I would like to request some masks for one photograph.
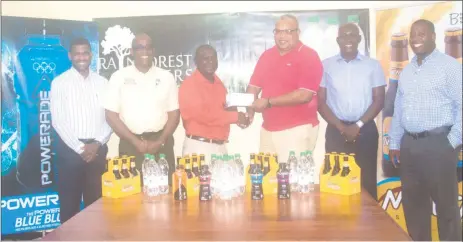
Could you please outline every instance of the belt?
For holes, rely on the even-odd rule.
[[[417,139],[424,138],[431,135],[440,134],[450,131],[451,127],[452,126],[445,126],[441,127],[430,130],[417,133],[413,133],[411,132],[405,131],[406,134],[416,140]]]
[[[91,139],[80,139],[78,140],[85,144],[90,144],[96,141],[95,140],[94,138],[89,138]]]
[[[219,140],[210,139],[198,136],[190,135],[186,135],[186,137],[192,139],[208,143],[212,143],[221,145],[227,143],[227,141]]]

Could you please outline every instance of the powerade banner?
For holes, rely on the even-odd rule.
[[[394,109],[394,103],[398,82],[398,78],[402,70],[409,62],[413,58],[414,54],[408,44],[410,28],[413,22],[421,18],[429,20],[433,22],[435,26],[436,38],[436,47],[442,52],[453,57],[462,62],[462,3],[458,1],[437,3],[411,7],[393,9],[378,11],[376,20],[377,36],[377,57],[380,61],[384,71],[387,75],[388,85],[386,95],[385,106],[382,113],[383,157],[379,160],[378,167],[379,171],[378,182],[378,199],[380,204],[395,221],[406,231],[406,225],[401,203],[402,193],[398,167],[394,168],[389,158],[389,136],[388,138],[389,127]],[[458,176],[460,215],[463,214],[461,209],[462,191],[462,154],[460,150],[458,167],[455,175]],[[433,240],[438,240],[436,212],[434,206],[432,216],[432,236]]]
[[[10,234],[52,229],[60,225],[59,218],[59,199],[56,190],[56,152],[54,142],[56,134],[51,126],[50,103],[49,93],[52,79],[72,66],[68,58],[68,51],[71,40],[76,37],[85,37],[90,41],[94,54],[91,68],[97,72],[98,44],[98,32],[95,24],[86,22],[14,17],[2,17],[2,46],[2,85],[1,94],[2,132],[1,136],[2,142],[1,159],[2,197],[1,201],[2,217],[2,234]]]
[[[193,59],[196,48],[203,44],[210,44],[218,51],[218,67],[217,74],[225,84],[229,93],[238,92],[244,93],[258,59],[264,51],[275,45],[273,31],[276,22],[281,15],[288,13],[295,15],[299,19],[301,41],[317,51],[322,60],[338,53],[339,49],[336,40],[339,25],[351,22],[356,23],[360,28],[362,39],[359,49],[365,55],[369,56],[369,16],[368,9],[354,9],[349,10],[278,12],[233,13],[190,15],[130,17],[95,19],[98,24],[100,33],[100,74],[110,79],[111,74],[125,66],[132,65],[133,61],[129,53],[131,42],[137,32],[145,32],[152,37],[155,50],[154,64],[159,67],[170,70],[179,85],[195,68]],[[248,154],[257,151],[259,147],[259,136],[263,117],[257,113],[250,128],[242,129],[232,124],[227,148],[230,153]],[[326,123],[320,118],[321,123],[318,136],[318,140],[314,154],[319,166],[324,157],[324,135]],[[184,129],[181,123],[174,134],[175,142],[174,150],[176,154],[181,154],[184,137]],[[110,147],[108,155],[117,155],[117,142],[110,141]]]

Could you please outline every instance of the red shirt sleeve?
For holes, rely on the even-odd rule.
[[[257,62],[253,73],[251,77],[249,85],[254,86],[261,88],[262,88],[264,76],[266,69],[267,69],[265,65],[266,61],[265,62],[266,54],[268,52],[264,52],[258,60],[258,62]]]
[[[322,79],[323,73],[323,66],[317,52],[305,46],[305,50],[303,51],[299,67],[298,87],[301,89],[306,89],[317,93]]]

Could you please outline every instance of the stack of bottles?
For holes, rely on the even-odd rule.
[[[324,163],[320,170],[320,191],[330,193],[345,195],[350,195],[358,193],[361,191],[361,172],[360,168],[356,163],[355,158],[355,154],[336,153],[335,152],[331,153],[326,153]]]
[[[157,196],[170,193],[169,192],[168,178],[169,172],[169,167],[168,163],[164,154],[159,154],[159,160],[156,162],[154,155],[146,154],[142,165],[143,179],[143,192],[147,201],[153,201]]]
[[[140,172],[136,169],[135,164],[135,156],[131,156],[123,155],[125,156],[112,158],[107,160],[106,169],[105,173],[102,176],[102,195],[106,197],[116,198],[123,197],[130,195],[135,194],[140,192],[140,182],[141,184],[140,176]]]
[[[231,155],[224,154],[226,155],[211,155],[211,193],[213,197],[218,199],[225,200],[229,200],[233,198],[239,197],[243,195],[245,191],[245,182],[244,167],[243,163],[239,154]]]

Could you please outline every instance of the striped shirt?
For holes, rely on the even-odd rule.
[[[391,123],[390,134],[390,149],[399,150],[401,139],[405,132],[417,133],[444,126],[452,126],[451,130],[447,137],[451,145],[455,148],[462,143],[462,65],[455,59],[436,49],[424,59],[421,66],[418,66],[416,55],[412,60],[404,69],[400,75],[394,108],[395,109]]]
[[[64,142],[68,146],[76,152],[80,154],[84,144],[78,139],[95,139],[103,144],[109,140],[112,130],[105,120],[105,110],[102,104],[103,97],[102,96],[107,84],[107,80],[103,77],[91,71],[86,79],[75,69],[71,68],[54,79],[51,84],[50,99],[52,122],[53,127]]]

